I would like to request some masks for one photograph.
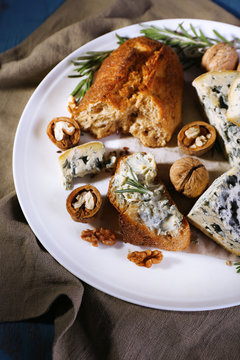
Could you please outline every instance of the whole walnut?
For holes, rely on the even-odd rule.
[[[170,169],[170,179],[174,187],[177,191],[182,193],[186,196],[190,198],[194,198],[200,196],[204,191],[207,188],[209,180],[209,176],[208,172],[205,167],[198,159],[190,157],[186,157],[179,159],[173,163]]]
[[[232,46],[226,43],[218,43],[214,45],[207,49],[202,58],[202,62],[201,63],[202,67],[209,71],[229,70],[233,70],[235,69],[239,59],[238,54],[235,48]]]

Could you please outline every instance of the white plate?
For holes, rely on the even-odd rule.
[[[184,253],[163,252],[164,256],[163,262],[148,269],[139,267],[127,260],[128,251],[140,249],[128,244],[117,243],[114,247],[94,247],[80,238],[81,231],[90,226],[72,221],[66,210],[65,202],[69,192],[64,190],[61,183],[61,176],[57,158],[57,149],[50,141],[46,135],[46,128],[51,119],[57,116],[68,116],[67,107],[67,99],[79,79],[70,79],[66,76],[73,72],[70,61],[86,51],[114,49],[117,45],[115,33],[122,36],[133,37],[139,35],[141,27],[137,25],[132,25],[107,34],[96,39],[83,46],[71,54],[56,66],[39,85],[29,101],[23,113],[16,133],[13,157],[13,167],[16,190],[22,208],[28,222],[36,235],[43,245],[56,260],[75,275],[92,286],[118,298],[137,304],[149,307],[161,309],[186,311],[214,309],[228,307],[240,304],[240,275],[236,273],[233,267],[226,266],[224,260],[204,255]],[[196,28],[201,28],[208,36],[213,36],[212,29],[215,29],[230,39],[234,37],[240,37],[240,31],[238,27],[220,23],[200,20],[173,19],[149,22],[144,24],[176,29],[178,23],[183,22],[186,29],[191,22]],[[75,186],[90,181],[100,190],[105,199],[103,209],[96,222],[93,226],[101,224],[106,227],[114,229],[117,223],[117,214],[108,203],[105,196],[107,191],[109,178],[104,175],[90,180],[89,178],[81,179]],[[121,148],[127,144],[133,152],[147,149],[140,145],[137,139],[122,137],[115,135],[102,140],[108,149]],[[158,157],[158,161],[164,161],[168,153],[177,158],[181,156],[171,147],[152,150]],[[91,139],[85,135],[81,140],[85,142]]]

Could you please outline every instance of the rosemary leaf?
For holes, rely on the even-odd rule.
[[[128,37],[121,37],[120,35],[116,34],[115,34],[118,40],[118,42],[116,42],[120,45],[123,44],[127,39],[128,41]]]
[[[239,273],[240,273],[240,262],[236,262],[235,261],[234,266],[236,266],[236,272]]]
[[[186,37],[190,39],[194,39],[193,38],[184,28],[181,22],[179,25],[179,29],[180,28],[182,32],[185,36]]]
[[[204,42],[210,46],[212,45],[212,42],[209,41],[204,34],[201,29],[199,30],[200,34],[200,39]]]
[[[198,37],[198,35],[195,29],[192,24],[190,24],[190,28],[193,33],[195,36],[196,37]]]
[[[139,193],[143,194],[147,192],[141,189],[135,188],[126,188],[128,189],[116,190],[115,189],[115,193]]]
[[[82,80],[82,81],[78,83],[74,90],[73,90],[71,94],[74,98],[77,94],[81,89],[85,83],[85,80]]]
[[[213,30],[214,34],[222,41],[228,43],[228,40],[217,32],[216,30]]]
[[[145,193],[152,193],[152,191],[148,190],[145,186],[141,185],[138,181],[134,181],[134,180],[128,178],[126,181],[126,185],[127,184],[133,187],[134,188],[135,188],[144,192]]]

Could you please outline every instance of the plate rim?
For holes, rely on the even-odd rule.
[[[56,248],[50,244],[43,240],[40,231],[37,227],[34,221],[29,214],[25,200],[21,191],[21,187],[18,174],[17,158],[20,155],[17,153],[19,145],[19,140],[21,129],[24,123],[25,114],[28,112],[31,105],[38,93],[44,85],[56,72],[60,70],[64,63],[68,61],[71,57],[75,57],[80,50],[84,52],[84,48],[90,46],[95,42],[111,36],[121,31],[122,32],[130,28],[138,27],[142,25],[156,24],[162,22],[172,22],[177,24],[181,21],[196,23],[208,23],[212,27],[216,24],[221,25],[223,24],[228,27],[239,29],[236,25],[229,24],[218,21],[214,21],[201,19],[181,18],[173,19],[164,19],[148,21],[129,25],[112,31],[91,40],[69,54],[58,63],[42,80],[36,88],[28,100],[20,118],[15,134],[14,141],[12,158],[13,178],[17,196],[24,215],[29,225],[33,232],[52,257],[61,265],[75,276],[97,289],[116,298],[141,306],[163,310],[174,311],[185,311],[189,312],[196,311],[204,311],[220,309],[236,306],[240,304],[240,300],[232,303],[217,305],[198,307],[200,306],[193,306],[188,308],[179,306],[166,306],[156,305],[136,300],[126,296],[121,296],[121,294],[117,294],[113,291],[97,285],[92,281],[85,277],[85,273],[80,277],[74,268],[68,265],[66,266],[64,259],[61,258],[59,254],[55,252]]]

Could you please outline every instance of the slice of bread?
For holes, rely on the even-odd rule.
[[[226,114],[227,120],[228,120],[234,123],[239,126],[240,126],[240,74],[239,72],[239,76],[236,77],[232,83],[229,92],[229,98],[228,109]]]
[[[164,250],[175,251],[183,250],[187,248],[190,242],[190,235],[191,237],[190,227],[186,219],[178,210],[167,191],[165,187],[161,182],[155,183],[157,178],[157,169],[155,160],[152,154],[140,153],[136,153],[131,155],[121,158],[118,163],[116,171],[109,184],[108,195],[110,201],[119,212],[120,227],[123,235],[123,241],[136,245],[150,246],[159,248]]]
[[[181,111],[183,87],[183,70],[177,55],[171,48],[157,41],[144,37],[136,37],[128,40],[118,47],[103,63],[97,74],[94,82],[77,107],[76,103],[72,97],[68,107],[74,119],[78,121],[82,130],[91,132],[98,139],[105,137],[118,131],[131,134],[146,146],[155,147],[165,146],[172,136],[174,131],[181,124]]]

